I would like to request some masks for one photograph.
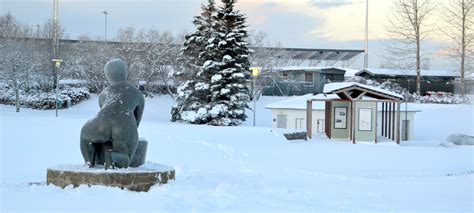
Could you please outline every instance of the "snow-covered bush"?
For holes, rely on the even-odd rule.
[[[295,132],[291,133],[285,133],[283,134],[286,139],[289,140],[306,140],[308,139],[307,132]]]
[[[55,109],[56,94],[54,91],[48,92],[41,92],[38,90],[32,89],[27,92],[23,90],[20,90],[20,105],[23,107],[37,109]],[[66,108],[69,102],[72,106],[82,101],[90,98],[90,94],[88,90],[83,87],[78,88],[70,87],[60,89],[58,100],[59,98],[59,108]],[[4,87],[0,89],[0,104],[15,105],[15,89],[8,87]]]
[[[454,95],[450,93],[442,92],[427,92],[425,96],[420,96],[415,93],[411,94],[407,89],[400,86],[399,84],[388,81],[388,80],[382,83],[373,80],[362,78],[364,77],[357,76],[349,78],[345,81],[350,82],[355,82],[384,89],[397,93],[403,96],[405,102],[424,103],[428,103],[451,104],[458,104],[469,103],[469,98],[458,95]]]
[[[454,95],[450,93],[442,92],[427,92],[427,95],[423,96],[418,96],[420,95],[413,94],[414,100],[414,102],[419,103],[430,103],[449,104],[458,104],[469,103],[469,98],[467,97],[463,97],[459,95]]]
[[[474,145],[474,136],[465,135],[463,134],[452,134],[448,136],[447,141],[451,142],[456,145]]]
[[[152,82],[140,82],[138,89],[146,96],[149,97],[153,97],[153,94],[168,94],[171,92],[172,94],[176,94],[177,93],[177,89],[175,85],[173,84],[169,84],[167,85],[160,82],[154,81]]]

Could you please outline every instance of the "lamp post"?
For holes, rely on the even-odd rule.
[[[54,78],[56,97],[55,103],[56,113],[56,117],[58,117],[59,97],[58,91],[59,83],[59,71],[60,63],[63,61],[57,58],[59,58],[59,33],[58,12],[59,7],[58,3],[58,0],[54,0],[53,3],[53,34],[52,41],[53,39],[52,56],[53,68],[54,74]]]
[[[105,18],[104,35],[104,41],[107,42],[107,18],[108,12],[104,10],[102,13],[104,14]]]
[[[59,79],[58,82],[56,84],[55,93],[56,91],[55,105],[56,117],[58,117],[59,100],[59,90],[58,92]],[[52,61],[56,70],[56,74],[58,74],[60,66],[60,65],[62,61],[61,59],[52,59]]]
[[[257,125],[256,124],[256,101],[257,97],[256,86],[256,79],[260,73],[260,67],[252,67],[250,68],[251,72],[252,79],[253,91],[253,126]]]
[[[366,0],[366,8],[365,25],[365,37],[364,54],[364,68],[367,69],[368,67],[368,0]]]

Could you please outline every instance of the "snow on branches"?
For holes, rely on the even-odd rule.
[[[245,111],[251,98],[247,86],[250,77],[248,70],[250,66],[249,59],[250,52],[247,44],[246,17],[234,8],[235,0],[222,0],[222,5],[217,9],[213,1],[209,0],[208,5],[202,7],[201,16],[195,17],[193,22],[198,30],[192,34],[187,36],[182,49],[181,56],[186,65],[189,80],[184,82],[180,87],[176,105],[172,110],[172,121],[180,120],[191,123],[225,126],[233,126],[238,125],[246,119]]]

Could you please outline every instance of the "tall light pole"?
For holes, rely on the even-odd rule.
[[[59,30],[58,15],[58,11],[59,7],[58,4],[58,0],[54,0],[53,3],[53,30],[52,28],[53,34],[53,39],[52,37],[53,43],[52,47],[53,51],[52,54],[53,58],[52,60],[53,64],[54,78],[56,97],[55,99],[56,117],[58,117],[59,99],[59,67],[62,60],[59,59]]]
[[[365,25],[365,39],[364,56],[364,69],[368,68],[368,0],[366,0],[366,8]]]
[[[102,13],[104,14],[105,18],[104,35],[104,42],[107,42],[107,18],[108,12],[104,10]]]

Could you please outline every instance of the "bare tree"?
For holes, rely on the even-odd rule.
[[[25,38],[15,38],[11,39],[2,41],[2,45],[0,47],[0,52],[5,53],[0,59],[1,71],[2,77],[7,85],[15,90],[15,98],[16,112],[20,112],[20,94],[21,90],[29,90],[29,84],[33,76],[33,72],[41,63],[41,56],[40,52],[36,51],[30,51],[36,47],[34,43],[31,39]]]
[[[111,49],[106,46],[103,41],[95,41],[85,35],[81,35],[79,42],[74,45],[74,51],[71,51],[69,54],[65,55],[65,59],[64,70],[68,70],[70,76],[88,81],[88,86],[90,91],[94,93],[98,93],[104,89],[106,84],[106,80],[105,75],[103,69],[104,64],[110,59],[113,54]]]
[[[391,15],[389,18],[389,25],[387,28],[388,35],[393,39],[385,44],[387,53],[385,56],[385,63],[389,64],[397,63],[397,67],[404,69],[411,69],[415,68],[416,72],[416,92],[420,95],[421,87],[421,70],[423,57],[421,44],[433,30],[427,26],[428,17],[431,14],[435,7],[431,0],[394,0],[394,7]]]
[[[180,42],[180,38],[175,36],[168,32],[162,32],[151,29],[147,31],[143,30],[136,30],[133,26],[118,30],[117,39],[118,40],[124,43],[117,47],[117,52],[129,65],[129,75],[130,81],[134,82],[137,86],[143,86],[143,89],[147,92],[153,86],[159,85],[164,92],[174,98],[175,79],[171,73],[175,71],[178,66],[177,61],[180,46],[176,44]]]
[[[276,89],[276,92],[283,95],[287,94],[281,86],[284,85],[288,91],[297,89],[301,81],[287,77],[286,73],[281,70],[282,67],[287,66],[299,66],[303,64],[313,66],[323,63],[323,55],[317,55],[312,51],[286,51],[278,41],[271,41],[266,33],[261,31],[250,31],[247,41],[252,51],[250,58],[251,66],[261,68],[261,72],[259,76],[255,77],[255,87],[250,87],[252,98],[256,98],[258,100],[265,88],[271,88]],[[332,66],[337,60],[332,62],[326,61],[326,63],[331,63]]]
[[[260,68],[260,75],[257,76],[255,80],[255,87],[251,86],[252,101],[255,97],[258,100],[263,91],[265,87],[274,86],[283,94],[283,90],[280,88],[278,83],[283,80],[280,72],[275,71],[282,66],[288,65],[293,62],[289,59],[288,54],[280,49],[281,43],[277,41],[273,42],[269,40],[268,36],[269,35],[262,31],[251,31],[247,40],[251,48],[252,52],[250,56],[250,60],[251,66]]]
[[[50,19],[44,22],[42,27],[38,25],[37,25],[36,29],[32,30],[34,29],[30,30],[33,32],[32,35],[36,36],[39,38],[48,39],[52,39],[54,35],[53,33],[53,29],[54,25],[52,20]],[[58,27],[58,35],[59,39],[64,39],[68,38],[68,36],[65,31],[65,29],[59,22]]]
[[[52,20],[48,20],[44,22],[42,26],[40,25],[32,26],[19,22],[9,11],[5,14],[0,16],[0,38],[34,38],[41,39],[36,42],[42,45],[37,46],[37,49],[30,51],[38,51],[43,53],[43,62],[38,70],[39,71],[48,71],[42,74],[50,79],[44,83],[48,85],[43,87],[46,89],[54,88],[57,82],[58,78],[54,68],[53,60],[52,47],[53,27]],[[67,38],[64,28],[59,24],[59,39]]]
[[[120,42],[115,48],[118,53],[119,57],[127,63],[129,70],[129,81],[133,82],[138,86],[139,82],[138,75],[139,71],[144,67],[141,64],[141,60],[140,56],[146,48],[146,44],[144,43],[146,31],[142,30],[138,31],[132,26],[130,26],[125,28],[119,29],[117,33],[116,40]]]
[[[41,63],[41,55],[39,51],[36,51],[37,46],[33,40],[29,39],[32,35],[32,28],[25,24],[21,23],[13,17],[12,13],[8,12],[6,14],[0,16],[0,37],[2,40],[0,43],[0,52],[2,55],[0,58],[0,71],[1,77],[9,88],[13,88],[15,92],[15,99],[16,111],[20,112],[20,94],[21,90],[29,91],[30,86],[30,82],[32,78],[33,72]]]
[[[32,34],[32,30],[28,25],[21,23],[17,20],[15,18],[9,11],[5,15],[1,15],[0,18],[0,38],[25,37],[30,37]]]
[[[146,50],[143,60],[147,67],[146,72],[142,72],[142,79],[149,84],[153,81],[158,82],[162,85],[164,92],[171,96],[174,100],[175,96],[174,88],[176,84],[175,79],[173,73],[178,67],[177,60],[179,53],[179,46],[175,43],[179,40],[169,32],[163,32],[163,33],[154,30],[150,30],[147,35],[147,44],[150,46]]]
[[[465,94],[465,81],[464,81],[466,69],[466,62],[473,50],[474,44],[474,33],[473,29],[474,23],[474,0],[450,0],[444,9],[446,10],[444,17],[447,26],[441,30],[452,40],[452,47],[449,52],[450,56],[459,61],[459,68],[461,84],[461,95],[464,96]]]
[[[52,60],[54,59],[53,47],[54,43],[53,39],[54,35],[54,26],[53,20],[49,19],[43,23],[43,27],[38,27],[37,32],[34,34],[39,35],[39,38],[46,40],[45,44],[42,48],[48,51],[44,61],[48,62],[44,64],[44,69],[50,71],[49,74],[50,80],[53,88],[55,88],[59,80],[59,75]],[[61,40],[68,37],[66,36],[64,27],[58,22],[58,29],[57,34],[58,32],[59,45],[58,53],[59,58],[64,57],[64,50],[62,47]]]

